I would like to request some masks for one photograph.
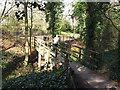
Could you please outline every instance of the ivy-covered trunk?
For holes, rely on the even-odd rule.
[[[53,10],[52,17],[52,21],[54,22],[50,23],[53,25],[51,25],[52,31],[52,37],[55,37],[55,23],[56,19],[55,16],[56,12]]]
[[[29,49],[28,40],[28,22],[27,9],[27,5],[29,4],[25,3],[24,2],[24,6],[25,18],[25,55],[24,66],[27,66],[29,57],[29,52],[28,47]]]
[[[74,18],[75,17],[71,16],[72,21],[72,25],[73,33],[75,33],[74,26]]]
[[[119,31],[118,38],[118,54],[119,64],[120,66],[120,33]]]
[[[48,2],[46,5],[45,11],[46,17],[46,22],[49,22],[49,27],[46,29],[51,30],[52,37],[53,37],[59,32],[57,30],[59,29],[59,25],[58,25],[60,18],[59,17],[61,16],[63,3],[61,2]]]
[[[32,7],[31,5],[31,22],[30,35],[30,56],[31,54],[31,42],[32,30],[33,22],[32,24],[33,20],[32,22],[33,16],[32,12],[33,13]]]
[[[94,8],[96,7],[92,6],[95,4],[90,2],[86,4],[88,4],[87,14],[86,23],[86,31],[87,35],[86,42],[86,48],[93,50],[94,50],[94,44],[95,34],[96,22],[95,18],[96,19],[94,12]]]

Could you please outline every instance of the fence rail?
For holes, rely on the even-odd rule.
[[[76,88],[75,83],[71,74],[71,67],[69,67],[70,62],[73,60],[70,56],[71,56],[77,59],[79,62],[91,65],[92,67],[92,68],[96,69],[100,66],[97,64],[97,65],[93,63],[95,62],[99,63],[97,62],[102,58],[98,58],[94,57],[95,55],[100,56],[100,54],[98,52],[91,50],[83,48],[78,46],[72,45],[69,44],[71,43],[66,43],[65,41],[65,37],[63,35],[63,41],[65,45],[63,46],[59,46],[57,47],[53,45],[53,41],[52,40],[50,41],[45,41],[41,39],[39,39],[36,37],[34,37],[33,45],[34,47],[38,52],[38,66],[40,70],[41,68],[41,58],[43,55],[45,59],[44,68],[46,70],[47,70],[48,62],[49,62],[50,69],[52,70],[53,68],[53,66],[55,66],[59,63],[61,62],[66,68],[56,80],[58,80],[58,79],[61,75],[67,71],[68,80],[70,80],[74,88]],[[64,58],[64,61],[59,60],[58,57],[59,56],[60,56]],[[78,51],[72,50],[70,49],[73,47],[74,47],[78,49]],[[73,40],[74,38],[71,39],[71,37],[67,37],[68,39],[66,40]],[[83,51],[91,54],[88,55],[84,53],[81,52]],[[86,58],[90,59],[90,61],[84,60]],[[53,48],[55,49],[53,52]],[[68,48],[71,50],[66,49]],[[65,46],[67,47],[64,47]]]
[[[61,60],[58,60],[57,55],[58,57],[58,54],[62,57],[64,58],[64,63],[65,67],[68,67],[69,65],[69,61],[71,61],[70,58],[71,60],[70,56],[74,57],[75,58],[80,62],[82,62],[90,65],[94,67],[93,68],[97,69],[98,67],[98,65],[94,65],[94,61],[95,63],[100,62],[98,61],[102,58],[97,58],[96,55],[99,57],[100,57],[100,53],[99,53],[95,51],[83,48],[79,46],[71,45],[70,44],[70,48],[73,47],[77,48],[78,49],[80,50],[78,51],[72,50],[69,52],[66,50],[68,49],[62,46],[58,47],[54,46],[52,41],[46,41],[39,39],[36,37],[34,37],[34,46],[35,48],[38,52],[38,67],[41,68],[41,56],[44,56],[45,60],[46,63],[50,62],[51,68],[52,69],[55,64],[51,59],[53,58],[55,59],[54,62],[56,59],[56,63],[57,62]],[[90,55],[83,54],[82,51],[90,53]],[[83,60],[85,58],[91,59],[91,61]],[[70,39],[68,40],[72,40],[71,37],[66,37]],[[53,47],[55,50],[54,52],[52,49]],[[67,44],[66,42],[65,44]],[[65,39],[64,40],[65,42]]]

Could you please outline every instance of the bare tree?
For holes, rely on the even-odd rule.
[[[14,4],[11,4],[11,7],[8,9],[6,9],[7,7],[8,0],[6,0],[1,14],[0,17],[1,21],[5,20],[4,19],[8,14],[15,6]]]

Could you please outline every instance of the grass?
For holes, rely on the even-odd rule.
[[[79,34],[75,33],[76,34],[69,32],[61,32],[62,35],[69,36],[74,35],[75,37],[79,37]]]

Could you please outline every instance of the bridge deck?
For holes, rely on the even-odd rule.
[[[75,84],[78,85],[75,87],[80,88],[117,88],[115,89],[120,90],[120,88],[116,87],[118,86],[116,85],[109,80],[105,78],[104,77],[97,74],[93,73],[93,71],[92,71],[79,63],[78,63],[74,61],[73,61],[69,63],[69,65],[74,72],[73,76]],[[64,61],[64,58],[60,57],[59,55],[58,58],[58,59]]]

